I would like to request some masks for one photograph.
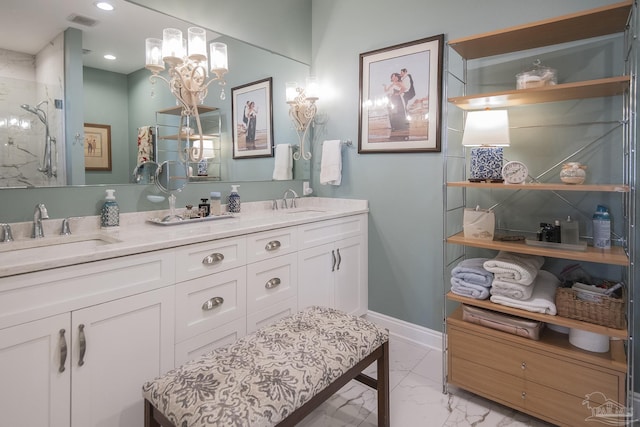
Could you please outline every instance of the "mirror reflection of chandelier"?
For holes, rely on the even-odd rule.
[[[227,46],[223,43],[213,42],[209,44],[209,57],[207,54],[206,31],[198,27],[189,27],[188,31],[187,44],[183,39],[182,31],[174,28],[167,28],[163,30],[163,39],[147,38],[145,42],[145,50],[146,54],[145,67],[153,73],[150,79],[153,84],[158,78],[167,83],[171,92],[176,98],[182,108],[180,130],[184,127],[183,118],[195,117],[199,137],[199,144],[188,148],[188,156],[191,161],[198,162],[203,158],[204,146],[204,139],[197,106],[203,102],[207,95],[209,85],[214,81],[218,81],[220,86],[224,86],[224,75],[228,70]],[[168,66],[168,79],[160,74],[165,68],[165,62]],[[220,97],[221,101],[225,99],[224,87],[222,87]],[[209,69],[214,75],[209,80]]]

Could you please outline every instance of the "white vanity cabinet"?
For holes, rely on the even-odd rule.
[[[173,367],[174,317],[173,289],[170,285],[174,276],[173,254],[169,250],[8,277],[0,278],[0,375],[3,385],[0,395],[0,411],[3,425],[20,426],[134,426],[142,424],[140,387],[145,380],[158,375]]]
[[[368,278],[367,263],[368,253],[367,216],[363,214],[302,225],[298,229],[300,250],[298,254],[299,273],[298,310],[313,305],[323,305],[337,308],[352,314],[361,315],[366,312],[368,300]]]

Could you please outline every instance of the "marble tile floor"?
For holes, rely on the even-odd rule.
[[[547,427],[549,424],[459,389],[453,389],[447,394],[442,394],[442,353],[438,350],[425,348],[392,335],[390,339],[390,414],[392,427],[518,427]],[[376,391],[354,380],[349,383],[297,425],[303,427],[377,427],[377,402]],[[375,363],[364,372],[375,377]]]

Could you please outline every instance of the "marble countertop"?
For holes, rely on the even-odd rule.
[[[130,255],[258,232],[358,214],[368,212],[368,201],[362,200],[305,197],[297,200],[297,208],[272,210],[272,201],[242,203],[242,212],[228,218],[166,226],[152,223],[151,219],[164,217],[169,211],[152,211],[120,215],[120,226],[112,229],[101,229],[99,216],[71,218],[71,236],[60,236],[62,219],[43,220],[45,238],[31,239],[32,222],[27,222],[11,224],[14,242],[0,244],[0,277],[8,276]]]

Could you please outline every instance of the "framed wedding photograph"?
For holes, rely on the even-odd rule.
[[[360,86],[358,153],[441,152],[441,125],[443,50],[444,34],[434,36],[360,54],[359,80]]]
[[[274,153],[273,144],[272,92],[272,77],[232,88],[232,123],[233,145],[233,159],[267,157],[273,157]]]
[[[84,123],[84,146],[85,170],[90,171],[112,171],[111,148],[111,125],[106,125]]]

